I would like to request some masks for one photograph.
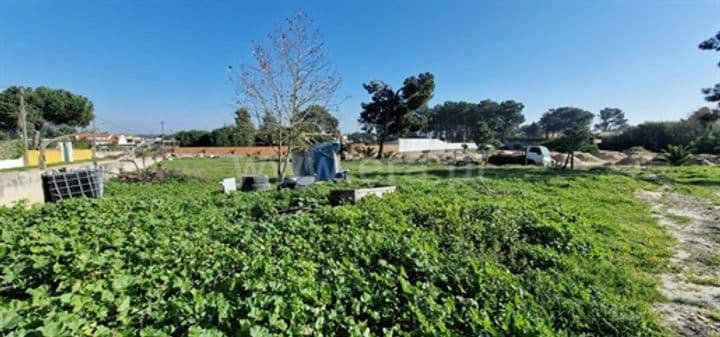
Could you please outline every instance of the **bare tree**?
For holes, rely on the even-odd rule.
[[[257,119],[261,120],[268,115],[272,116],[276,122],[269,125],[273,146],[277,147],[277,172],[279,180],[283,180],[290,160],[290,153],[301,145],[301,136],[303,128],[310,116],[308,107],[312,105],[330,106],[341,83],[341,78],[325,53],[320,33],[305,13],[297,12],[267,35],[268,40],[265,44],[254,42],[253,54],[254,62],[241,64],[237,71],[230,68],[237,80],[237,103],[251,108]]]

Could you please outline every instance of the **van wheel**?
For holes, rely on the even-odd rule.
[[[528,160],[527,163],[529,165],[536,165],[535,161],[533,160]]]

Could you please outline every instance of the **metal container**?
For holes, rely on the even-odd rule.
[[[53,202],[65,199],[81,197],[98,198],[103,196],[103,173],[99,168],[93,167],[88,168],[81,168],[70,170],[62,169],[45,172],[41,175],[44,197],[46,202]]]

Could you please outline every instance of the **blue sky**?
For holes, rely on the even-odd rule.
[[[526,119],[532,122],[551,107],[577,106],[596,113],[605,106],[624,108],[631,122],[677,119],[705,104],[699,89],[720,82],[719,54],[697,49],[698,43],[720,30],[720,0],[661,1],[329,1],[72,1],[0,0],[0,88],[15,84],[64,88],[87,96],[94,102],[101,129],[121,132],[156,133],[164,119],[167,132],[191,128],[210,129],[232,122],[233,84],[228,82],[227,66],[250,60],[251,40],[263,38],[274,25],[297,9],[309,13],[325,37],[327,50],[344,79],[339,95],[348,97],[334,114],[340,119],[342,131],[356,131],[361,102],[369,99],[361,84],[376,79],[398,86],[405,77],[427,71],[436,76],[436,90],[432,105],[448,100],[514,99],[524,103]]]

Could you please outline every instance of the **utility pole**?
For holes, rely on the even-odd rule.
[[[161,147],[163,147],[165,142],[164,141],[164,121],[161,121],[161,138],[160,136],[161,140],[160,140],[161,142]]]
[[[18,125],[21,131],[21,137],[23,144],[23,163],[26,168],[29,163],[28,152],[27,129],[27,119],[25,107],[24,94],[24,88],[20,88],[20,97],[19,112]]]

